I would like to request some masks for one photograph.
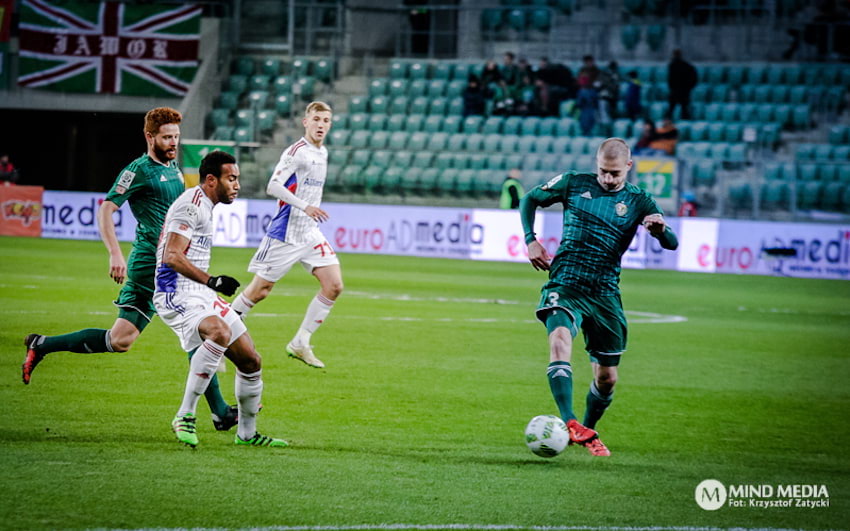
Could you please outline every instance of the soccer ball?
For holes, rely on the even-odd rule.
[[[528,424],[525,430],[525,438],[528,448],[535,454],[541,457],[550,458],[556,456],[565,449],[570,440],[565,423],[559,418],[553,415],[541,415],[533,418]]]

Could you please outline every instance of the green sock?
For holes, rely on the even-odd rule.
[[[44,336],[42,342],[36,345],[36,351],[40,354],[45,354],[53,352],[62,351],[81,353],[98,353],[109,352],[106,338],[108,330],[102,329],[89,328],[66,334],[55,336]]]
[[[547,375],[551,392],[558,407],[563,421],[566,422],[577,417],[573,414],[572,404],[572,371],[570,362],[555,361],[549,364],[547,371]]]
[[[586,398],[586,410],[583,424],[587,427],[593,429],[606,410],[613,400],[613,391],[606,396],[600,391],[596,385],[595,381],[592,381],[589,391]]]
[[[217,374],[213,374],[209,384],[204,394],[206,400],[212,413],[221,418],[227,415],[229,411],[229,405],[224,399],[221,393]],[[195,349],[188,353],[190,360],[196,349]]]

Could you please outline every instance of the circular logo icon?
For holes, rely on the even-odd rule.
[[[699,483],[695,490],[695,499],[697,503],[702,509],[711,511],[719,509],[725,504],[727,497],[727,492],[725,486],[719,481],[712,479],[708,479]]]

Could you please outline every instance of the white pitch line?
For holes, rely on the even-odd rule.
[[[244,528],[253,531],[337,531],[398,530],[435,531],[443,529],[463,530],[509,531],[514,530],[555,531],[581,531],[588,530],[611,531],[739,531],[795,531],[788,528],[768,528],[764,527],[752,528],[737,527],[731,528],[683,526],[600,526],[596,525],[556,526],[500,524],[385,524],[339,525],[299,525]],[[133,531],[169,531],[183,528],[141,528]],[[213,528],[209,531],[220,531],[224,528]]]

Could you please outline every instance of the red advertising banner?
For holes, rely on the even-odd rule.
[[[14,0],[0,0],[0,42],[8,42],[10,38],[10,30],[12,13],[14,4]]]
[[[0,235],[22,236],[41,237],[42,204],[44,188],[39,186],[0,186]]]

